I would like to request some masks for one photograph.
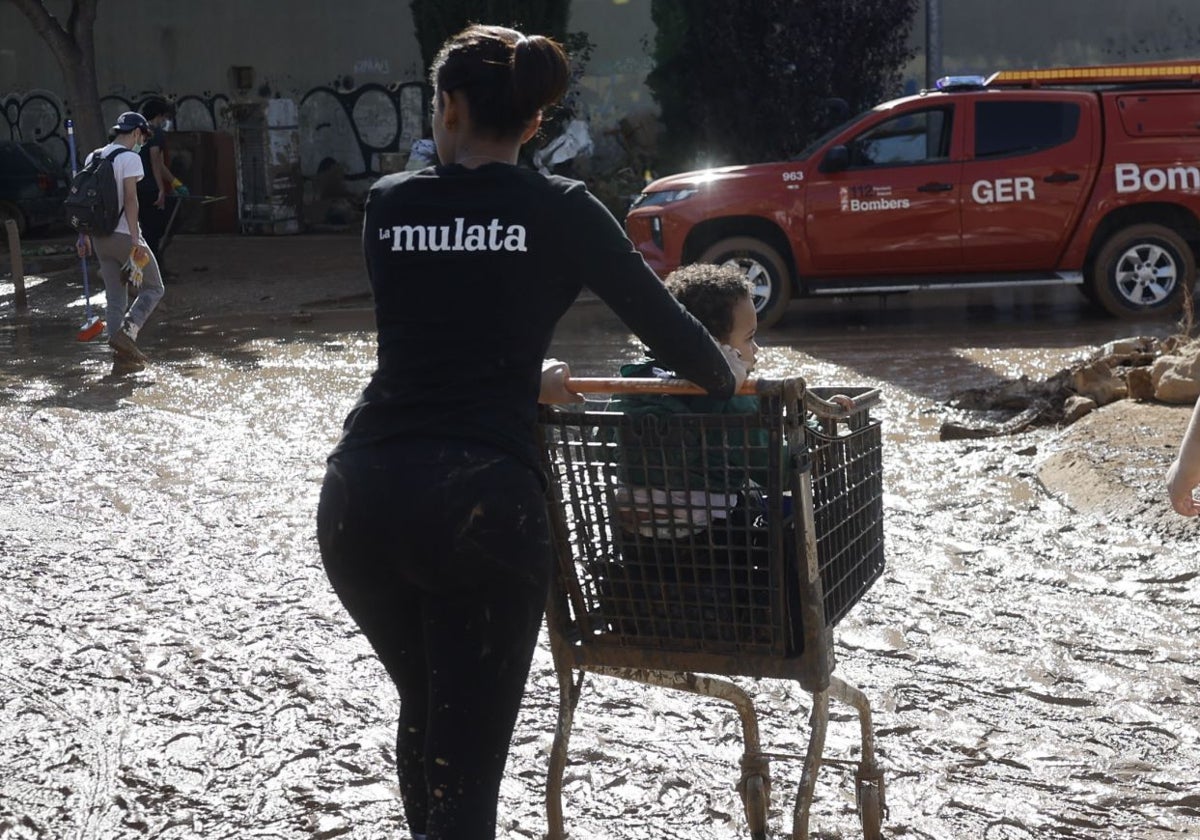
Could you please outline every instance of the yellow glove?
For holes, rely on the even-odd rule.
[[[143,280],[143,271],[145,266],[149,263],[150,255],[149,250],[143,246],[134,246],[130,254],[129,264],[130,266],[129,283],[140,290]]]

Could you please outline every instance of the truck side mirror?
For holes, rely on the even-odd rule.
[[[830,148],[825,155],[820,166],[820,171],[825,172],[837,172],[845,170],[849,167],[849,151],[845,145],[838,145]]]

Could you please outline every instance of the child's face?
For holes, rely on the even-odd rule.
[[[759,348],[755,340],[757,328],[757,317],[751,297],[747,295],[736,303],[733,308],[732,328],[725,342],[741,354],[742,361],[746,364],[748,372],[753,370],[755,365],[757,352]]]

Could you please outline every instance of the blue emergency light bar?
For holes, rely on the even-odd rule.
[[[983,89],[986,85],[985,77],[978,75],[957,75],[940,77],[935,83],[936,91],[949,92],[963,90],[976,90]]]

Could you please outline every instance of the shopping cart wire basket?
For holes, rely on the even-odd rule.
[[[647,410],[611,411],[606,404],[541,409],[540,421],[557,563],[546,615],[560,690],[559,719],[550,761],[547,800],[550,840],[563,839],[562,783],[573,716],[587,671],[714,697],[733,703],[742,721],[744,748],[738,785],[752,838],[766,838],[770,789],[769,758],[760,748],[753,698],[725,676],[795,679],[813,698],[810,738],[793,815],[792,837],[804,840],[824,745],[830,696],[858,711],[863,749],[856,776],[859,814],[867,840],[878,837],[885,807],[882,775],[876,763],[869,702],[862,692],[834,676],[833,628],[874,583],[884,569],[881,427],[869,414],[880,393],[868,388],[809,388],[802,378],[748,381],[741,392],[758,395],[757,414],[668,414]],[[571,379],[568,387],[582,394],[701,394],[700,388],[680,380]],[[835,392],[853,398],[852,408],[827,401]]]

